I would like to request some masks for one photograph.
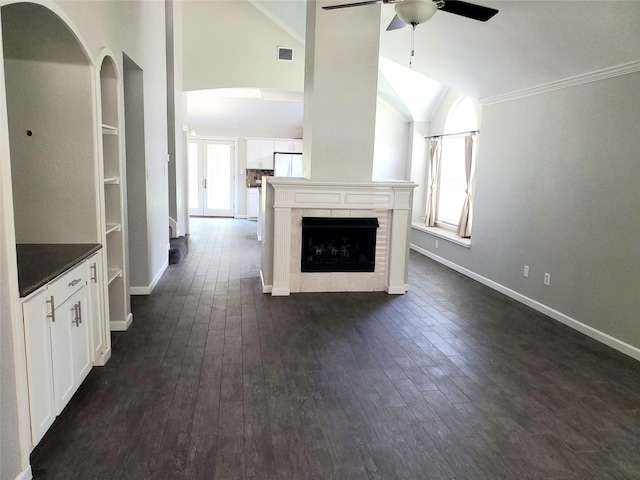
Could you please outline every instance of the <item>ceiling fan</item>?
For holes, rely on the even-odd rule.
[[[393,4],[395,7],[396,14],[387,28],[387,31],[399,29],[408,24],[412,25],[411,52],[411,58],[409,64],[411,68],[414,54],[414,34],[416,26],[428,20],[439,10],[483,22],[487,21],[497,14],[499,10],[458,0],[365,0],[351,3],[323,6],[323,10],[329,10],[368,5],[380,3],[387,4]]]
[[[396,14],[386,31],[402,28],[408,23],[414,27],[430,19],[438,10],[466,17],[475,20],[485,22],[498,13],[498,10],[492,8],[457,0],[364,0],[364,1],[326,6],[321,8],[328,10],[338,9],[379,3],[395,5]]]

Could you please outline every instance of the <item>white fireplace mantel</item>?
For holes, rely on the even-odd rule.
[[[403,294],[407,291],[409,243],[408,238],[411,222],[411,211],[414,183],[402,181],[359,183],[317,182],[298,178],[264,177],[261,202],[261,214],[263,218],[262,273],[263,293],[270,293],[275,296],[286,296],[293,292],[328,291],[386,291],[390,294]],[[377,217],[381,221],[376,250],[376,271],[372,273],[300,273],[300,224],[302,216],[334,217],[357,216]]]

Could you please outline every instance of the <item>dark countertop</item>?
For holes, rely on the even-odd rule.
[[[16,244],[17,255],[18,277],[20,297],[25,297],[73,267],[102,248],[101,244]]]

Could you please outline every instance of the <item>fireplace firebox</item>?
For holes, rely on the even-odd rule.
[[[376,233],[379,226],[378,219],[374,218],[331,217],[327,218],[315,217],[302,217],[302,226],[301,272],[375,272],[375,257]]]

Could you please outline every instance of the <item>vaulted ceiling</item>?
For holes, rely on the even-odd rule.
[[[387,32],[386,28],[395,14],[393,5],[372,5],[352,8],[382,8],[380,45],[381,71],[379,82],[379,96],[409,118],[428,120],[444,87],[438,90],[438,84],[456,89],[477,100],[509,93],[618,66],[632,64],[637,69],[640,64],[640,1],[623,1],[533,0],[492,1],[476,0],[479,4],[498,9],[500,13],[485,23],[439,11],[428,21],[417,27],[415,34],[415,54],[412,73],[408,70],[411,36],[411,27]],[[304,42],[306,18],[306,0],[247,0],[273,22],[300,42]],[[345,3],[357,0],[319,0],[328,4]],[[323,15],[340,15],[341,10],[326,10]],[[428,89],[430,98],[424,94]]]
[[[495,17],[485,23],[439,11],[428,21],[416,28],[414,70],[441,83],[451,86],[477,99],[503,94],[640,60],[640,1],[545,1],[533,0],[491,1],[479,0],[475,3],[500,10]],[[381,39],[380,46],[381,55],[402,65],[408,65],[410,47],[410,27],[386,33],[385,29],[395,14],[393,5],[382,5]],[[307,3],[303,0],[249,0],[303,39],[305,30],[304,13]],[[326,0],[327,4],[348,3],[353,0]],[[340,15],[340,9],[322,12],[326,15]],[[353,8],[381,8],[376,5]]]

